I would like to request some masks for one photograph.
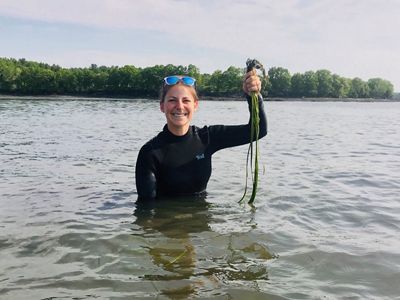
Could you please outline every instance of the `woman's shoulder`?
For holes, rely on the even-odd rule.
[[[141,147],[141,151],[149,152],[150,151],[161,147],[163,143],[163,132],[161,132],[159,133],[148,141]]]
[[[207,125],[203,127],[198,129],[200,133],[200,134],[204,134],[211,135],[215,133],[215,132],[219,132],[219,131],[224,129],[227,126],[223,125]]]
[[[210,127],[206,125],[202,127],[197,127],[199,126],[192,125],[191,127],[193,132],[196,133],[203,133],[208,131],[208,127]]]
[[[196,126],[192,126],[193,128],[194,133],[201,139],[204,144],[208,144],[210,142],[210,138],[218,125],[206,125],[202,127],[201,128]]]
[[[217,134],[222,131],[224,131],[227,126],[225,125],[206,125],[201,128],[194,126],[193,125],[195,132],[196,132],[200,135],[198,136],[208,136],[212,135]]]
[[[199,135],[200,137],[204,136],[209,135],[209,131],[211,126],[206,125],[202,127],[200,127],[192,125],[192,129],[193,133]]]

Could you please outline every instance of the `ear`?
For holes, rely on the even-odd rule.
[[[161,102],[160,103],[160,111],[164,113],[165,112],[164,109],[164,101],[163,101]]]
[[[197,100],[195,100],[194,103],[194,109],[197,110],[199,105],[199,101]]]

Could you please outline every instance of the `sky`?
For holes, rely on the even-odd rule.
[[[109,66],[133,65],[139,67],[170,64],[186,66],[192,64],[198,67],[202,73],[211,73],[217,70],[225,70],[230,66],[245,67],[246,58],[257,58],[266,68],[281,67],[288,69],[292,74],[312,70],[326,69],[336,74],[349,78],[359,77],[365,80],[378,77],[392,81],[396,92],[400,92],[400,0],[205,0],[0,0],[0,57],[20,58],[68,67],[87,67],[93,64]]]

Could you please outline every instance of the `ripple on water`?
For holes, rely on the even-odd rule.
[[[162,202],[151,208],[135,204],[134,165],[139,147],[154,135],[164,122],[154,111],[158,103],[146,101],[2,101],[0,156],[2,163],[0,170],[0,298],[25,299],[27,294],[34,299],[81,298],[124,299],[138,298],[305,299],[394,299],[400,294],[400,264],[398,235],[400,210],[397,193],[400,187],[398,141],[400,110],[396,103],[267,103],[271,133],[260,144],[265,173],[260,178],[258,194],[254,208],[237,204],[243,191],[244,165],[247,147],[239,147],[216,153],[213,163],[213,175],[209,184],[209,195],[200,201],[178,199]],[[197,121],[206,124],[221,123],[221,111],[229,110],[225,121],[247,122],[245,102],[203,102]]]

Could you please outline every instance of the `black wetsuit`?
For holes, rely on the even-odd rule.
[[[243,125],[227,126],[222,125],[204,126],[202,129],[192,125],[184,136],[176,136],[169,131],[166,124],[161,132],[148,142],[140,149],[136,165],[136,185],[139,199],[155,198],[160,196],[183,195],[202,193],[206,190],[207,184],[211,174],[211,157],[217,151],[226,148],[245,144],[250,142],[250,119],[248,124]],[[259,138],[264,137],[267,133],[267,124],[265,112],[263,106],[262,98],[259,96],[259,109],[260,125]],[[251,98],[247,97],[250,110],[251,102]]]

